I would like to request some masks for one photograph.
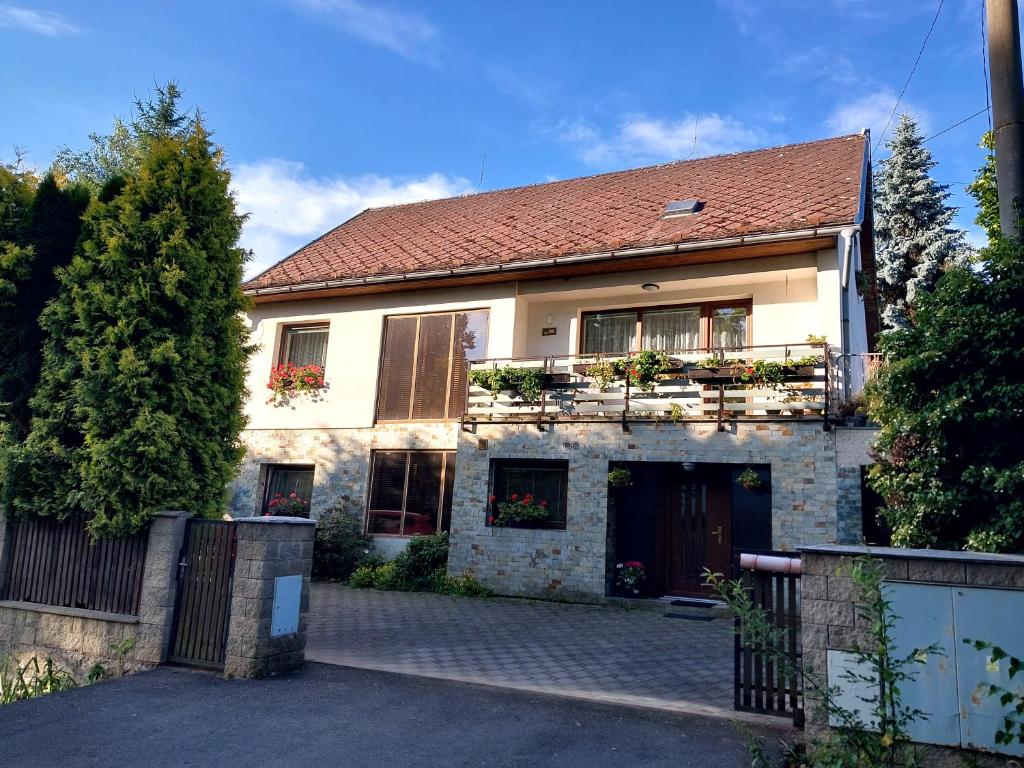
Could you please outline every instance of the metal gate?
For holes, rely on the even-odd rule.
[[[224,665],[235,555],[236,528],[234,522],[192,518],[187,521],[185,540],[179,559],[178,570],[178,586],[174,629],[169,657],[171,661],[197,666],[219,669]]]

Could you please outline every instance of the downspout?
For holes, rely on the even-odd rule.
[[[843,230],[840,234],[845,240],[845,245],[841,265],[841,294],[840,299],[841,321],[841,355],[846,363],[843,370],[843,390],[844,402],[848,402],[850,398],[850,390],[848,352],[851,347],[850,330],[849,286],[853,249],[855,238],[859,238],[859,229],[850,227]]]

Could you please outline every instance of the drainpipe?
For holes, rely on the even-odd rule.
[[[844,401],[850,401],[850,381],[848,355],[851,346],[850,335],[850,321],[849,288],[853,249],[855,240],[859,235],[859,229],[850,227],[843,229],[839,235],[845,240],[844,251],[841,264],[841,294],[840,299],[841,321],[841,353],[846,363],[843,369],[843,389]]]

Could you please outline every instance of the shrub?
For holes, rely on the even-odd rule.
[[[430,575],[430,591],[440,594],[468,597],[486,597],[492,594],[491,590],[467,572],[459,576],[449,576],[445,568],[438,568]]]
[[[405,578],[400,570],[397,566],[395,560],[375,567],[373,571],[373,587],[380,590],[397,591],[411,591],[415,586]]]
[[[317,525],[313,556],[313,578],[321,580],[343,580],[347,578],[370,557],[371,537],[363,533],[362,521],[340,508],[332,508],[323,513],[317,521]]]
[[[418,536],[411,539],[405,550],[396,557],[393,562],[397,578],[415,588],[421,589],[427,586],[431,575],[438,569],[447,565],[449,540],[447,532],[426,536]]]
[[[350,576],[347,582],[348,586],[355,588],[370,588],[374,586],[375,571],[381,566],[368,564],[364,564],[357,567]]]

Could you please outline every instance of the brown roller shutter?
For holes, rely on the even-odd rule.
[[[465,412],[467,404],[469,362],[486,358],[489,313],[485,310],[455,313],[454,325],[451,382],[447,418],[460,418]]]
[[[412,402],[412,419],[446,419],[449,370],[451,354],[452,314],[421,316],[419,327],[419,336],[415,366],[416,374]]]
[[[395,317],[386,319],[381,366],[377,415],[378,420],[406,420],[410,418],[410,411],[418,321],[417,317]]]

